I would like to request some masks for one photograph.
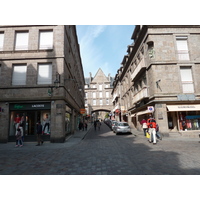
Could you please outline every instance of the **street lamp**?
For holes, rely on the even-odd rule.
[[[56,80],[54,82],[54,86],[50,86],[50,89],[48,89],[48,95],[51,96],[52,96],[53,90],[53,88],[57,88],[55,89],[59,88],[60,84],[60,75],[57,71],[56,73]]]

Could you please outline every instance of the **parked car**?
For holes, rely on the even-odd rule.
[[[117,121],[111,121],[111,127],[112,131],[113,129],[118,123]]]
[[[114,125],[113,132],[117,134],[116,135],[119,133],[130,133],[131,135],[131,129],[127,122],[118,122],[116,125],[115,127]]]

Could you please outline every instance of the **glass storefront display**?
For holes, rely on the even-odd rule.
[[[187,111],[183,112],[178,112],[179,122],[179,124],[180,130],[184,131],[193,130],[200,130],[200,112],[198,111]]]
[[[36,131],[37,123],[40,121],[43,126],[43,132],[47,135],[49,135],[51,131],[50,129],[51,117],[50,103],[39,103],[25,104],[19,103],[21,104],[11,104],[10,107],[10,123],[9,136],[15,136],[16,130],[20,124],[22,125],[24,132],[24,136],[28,136],[35,135]]]

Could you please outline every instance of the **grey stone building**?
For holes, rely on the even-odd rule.
[[[84,76],[75,26],[59,25],[48,25],[23,26],[0,26],[0,106],[1,110],[0,115],[0,142],[7,142],[12,140],[15,136],[16,127],[20,124],[22,124],[24,131],[25,140],[35,140],[36,129],[36,125],[39,120],[42,123],[44,132],[51,142],[63,142],[67,134],[73,133],[77,126],[78,121],[81,116],[79,110],[84,107]]]
[[[85,78],[85,106],[87,114],[87,115],[91,116],[95,119],[99,118],[104,119],[106,112],[109,112],[109,114],[112,110],[112,95],[111,95],[113,79],[114,78],[109,75],[106,77],[106,76],[102,70],[101,67],[93,78],[91,73],[90,72],[90,77]],[[104,111],[104,114],[103,112],[100,116],[100,111]]]
[[[123,59],[121,68],[119,69],[114,82],[114,88],[112,92],[115,97],[114,104],[120,104],[124,108],[125,112],[121,114],[122,119],[128,121],[132,127],[141,130],[140,121],[152,112],[160,127],[161,132],[169,134],[174,134],[178,132],[181,134],[190,136],[199,134],[197,132],[200,128],[200,81],[199,77],[200,73],[200,26],[184,25],[179,26],[149,25],[141,26],[137,25],[133,32],[132,38],[134,42],[128,46],[127,53]]]

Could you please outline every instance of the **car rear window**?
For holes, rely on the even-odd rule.
[[[119,126],[129,126],[128,123],[119,123]]]

